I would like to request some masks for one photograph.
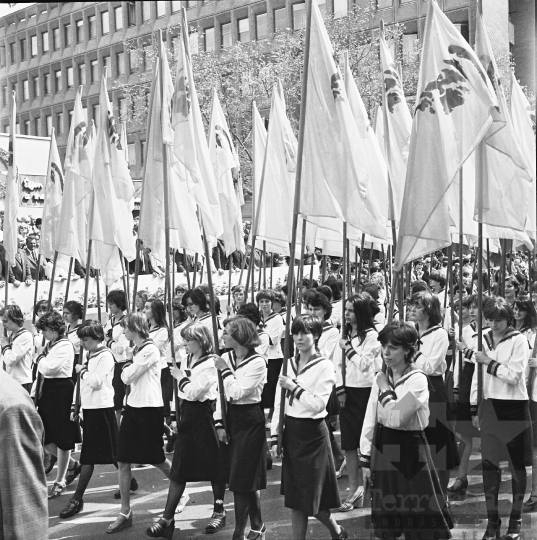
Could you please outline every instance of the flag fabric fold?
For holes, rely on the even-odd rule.
[[[10,265],[15,263],[15,257],[18,247],[17,237],[18,231],[17,215],[19,207],[19,177],[17,161],[19,157],[17,153],[16,118],[16,92],[12,91],[10,119],[9,152],[4,211],[3,238],[3,242],[7,264]]]
[[[39,249],[42,256],[49,259],[54,258],[55,251],[57,251],[57,245],[61,212],[62,200],[64,185],[64,177],[54,131],[53,128],[51,136],[51,142],[45,189],[45,195],[42,218],[41,237]]]
[[[430,0],[426,21],[415,113],[413,122],[395,265],[398,269],[405,263],[423,255],[450,245],[450,219],[447,192],[462,165],[475,149],[486,133],[492,121],[491,110],[498,104],[493,88],[481,64],[470,46],[438,6],[435,0]]]

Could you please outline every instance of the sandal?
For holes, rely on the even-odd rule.
[[[260,531],[256,531],[252,529],[250,531],[247,536],[247,540],[265,540],[266,532],[266,527],[264,523]]]
[[[345,457],[339,469],[336,473],[336,478],[339,479],[342,477],[343,471],[343,470],[346,466],[346,459]]]
[[[175,520],[171,519],[169,525],[164,518],[160,518],[156,524],[146,530],[146,535],[150,537],[157,538],[164,538],[171,539],[173,535],[175,528]]]
[[[190,498],[188,494],[183,494],[180,499],[179,503],[175,511],[175,515],[176,514],[183,512],[184,508],[187,504],[188,503]]]
[[[364,492],[363,487],[359,487],[354,494],[352,498],[342,504],[337,510],[339,512],[347,512],[351,511],[355,508],[362,508],[364,503]]]
[[[523,510],[526,512],[531,512],[536,509],[537,509],[537,495],[530,495],[530,496],[527,501],[526,500],[523,504]]]
[[[462,479],[457,477],[452,485],[453,486],[448,487],[447,490],[450,494],[455,495],[463,495],[466,493],[468,486],[468,479]]]
[[[118,517],[113,524],[109,525],[107,529],[106,528],[106,533],[111,534],[118,532],[123,529],[132,526],[133,514],[132,509],[128,514],[120,513]]]
[[[82,467],[80,463],[76,462],[74,467],[72,469],[68,469],[66,477],[66,486],[70,485],[76,478],[80,475]]]
[[[340,525],[340,532],[338,536],[333,539],[336,540],[345,540],[349,538],[348,532],[346,531],[344,527]]]
[[[48,500],[56,498],[63,494],[66,490],[66,486],[67,485],[56,482],[54,482],[49,492],[48,496]]]
[[[221,513],[213,512],[211,519],[205,528],[206,534],[213,534],[219,531],[225,526],[226,522],[226,513],[225,511]]]

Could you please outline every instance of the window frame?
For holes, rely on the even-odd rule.
[[[250,21],[248,16],[240,19],[237,19],[238,29],[238,41],[242,43],[247,43],[252,41],[251,38]],[[243,41],[241,38],[241,24],[245,21],[246,21],[247,29],[248,39]]]
[[[88,16],[88,27],[89,39],[94,39],[97,35],[97,27],[96,18],[95,14]]]
[[[27,59],[27,49],[26,51],[27,46],[27,42],[26,38],[22,38],[19,40],[20,46],[20,61],[26,61]]]
[[[216,49],[216,42],[215,27],[214,26],[210,27],[204,28],[203,32],[204,40],[204,51],[207,52],[214,52]],[[212,48],[208,48],[207,45],[207,34],[208,32],[212,33],[212,44],[213,44]]]
[[[42,43],[43,53],[49,52],[50,49],[49,44],[49,34],[48,29],[47,31],[43,31],[41,34],[41,39]]]
[[[231,21],[226,23],[221,23],[220,31],[221,35],[221,44],[220,42],[221,49],[224,49],[233,46],[233,30]],[[229,41],[229,44],[226,44],[226,41]],[[225,32],[226,29],[229,29],[229,31]]]
[[[79,44],[84,42],[84,19],[80,19],[75,22],[76,43]]]
[[[114,19],[115,31],[118,31],[123,29],[123,9],[121,5],[119,6],[114,7]],[[119,21],[119,26],[118,23],[118,19]],[[118,18],[118,14],[120,15]]]
[[[101,23],[102,35],[108,35],[110,32],[110,19],[109,12],[110,11],[106,10],[100,12],[101,16]],[[106,32],[105,29],[105,25],[106,27]]]
[[[65,46],[67,47],[71,46],[73,41],[73,37],[71,33],[71,23],[67,23],[63,25],[64,37]]]
[[[34,35],[30,36],[30,53],[32,58],[34,58],[38,56],[38,41],[37,36],[35,33]]]

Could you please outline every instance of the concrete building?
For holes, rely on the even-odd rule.
[[[181,7],[186,7],[191,33],[192,52],[215,50],[219,51],[237,41],[245,42],[270,38],[271,33],[287,29],[296,30],[304,28],[306,13],[304,0],[193,0],[187,1],[137,1],[81,2],[17,4],[0,19],[0,132],[9,132],[9,104],[12,89],[16,90],[18,111],[18,132],[24,135],[48,136],[54,126],[60,151],[64,155],[76,90],[79,85],[83,85],[88,121],[96,118],[98,110],[99,87],[104,68],[108,66],[109,88],[115,110],[125,112],[125,101],[116,86],[118,82],[136,84],[145,68],[144,54],[137,53],[150,45],[156,30],[163,29],[172,38],[178,34]],[[483,0],[485,18],[498,54],[510,49],[517,63],[517,73],[523,84],[535,88],[535,0]],[[387,23],[404,22],[403,50],[422,34],[428,0],[317,0],[322,12],[343,18],[353,6],[371,6],[370,29],[377,29],[381,18]],[[476,0],[438,0],[439,4],[468,40],[473,43],[475,29]],[[140,180],[142,175],[145,131],[130,132],[128,137],[131,172],[134,180]],[[138,51],[131,50],[133,44],[139,44]]]

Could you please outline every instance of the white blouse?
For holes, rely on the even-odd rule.
[[[177,382],[178,386],[178,396],[182,399],[189,401],[210,401],[215,400],[218,393],[217,381],[218,379],[217,370],[214,364],[213,355],[206,355],[201,357],[194,362],[191,353],[181,362],[181,367],[186,375]]]
[[[75,355],[78,355],[80,352],[80,339],[77,334],[78,327],[79,329],[81,325],[82,324],[79,324],[72,328],[70,326],[67,331],[66,336],[73,345],[74,349]]]
[[[122,381],[126,384],[131,386],[129,395],[126,398],[126,404],[134,408],[153,407],[163,407],[162,393],[160,381],[161,374],[160,363],[160,352],[157,346],[148,338],[139,348],[135,347],[133,354],[133,362],[124,366],[121,376]]]
[[[327,415],[326,406],[332,391],[335,380],[334,370],[332,361],[320,354],[314,354],[305,366],[301,366],[300,373],[297,368],[299,356],[288,360],[288,374],[296,384],[292,391],[285,390],[285,414],[295,418],[307,418],[316,419],[323,418]],[[272,418],[271,433],[273,440],[277,437],[280,428],[278,411],[280,407],[282,390],[279,385],[276,392],[275,407],[275,413]]]
[[[38,366],[38,370],[46,379],[59,378],[72,378],[74,359],[74,349],[72,343],[66,337],[62,337],[54,342],[47,344],[42,354],[37,358]]]
[[[360,441],[360,458],[362,466],[369,468],[375,425],[377,421],[384,426],[405,431],[414,431],[423,430],[428,426],[429,418],[429,394],[427,377],[420,369],[414,367],[394,384],[393,379],[389,378],[390,390],[380,393],[376,380],[374,381],[365,416]]]
[[[285,328],[284,320],[281,315],[282,314],[272,312],[266,319],[261,321],[259,328],[260,330],[265,332],[269,337],[268,359],[279,359],[283,358],[283,355],[281,347],[281,341]]]
[[[260,345],[255,348],[256,352],[264,358],[266,363],[268,360],[268,354],[270,346],[270,338],[268,334],[264,331],[258,330],[258,335],[261,342]]]
[[[25,384],[32,383],[32,365],[34,346],[33,335],[27,330],[22,328],[17,332],[11,334],[8,344],[2,347],[2,357],[8,374],[21,384]]]
[[[164,327],[155,327],[149,329],[149,337],[158,348],[160,353],[160,366],[162,370],[168,367],[167,360],[167,349],[169,341],[168,330]]]
[[[447,366],[445,357],[449,346],[449,339],[447,331],[439,325],[436,325],[427,329],[418,339],[418,351],[414,359],[416,367],[420,368],[426,375],[433,376],[443,376]]]
[[[127,360],[126,353],[126,348],[130,346],[129,340],[125,336],[121,322],[125,317],[123,313],[118,319],[111,317],[107,322],[104,328],[106,343],[107,347],[111,350],[117,363],[123,363]]]
[[[347,338],[344,354],[337,359],[336,380],[336,393],[340,394],[344,392],[344,386],[356,388],[367,388],[372,386],[375,373],[382,369],[381,346],[378,340],[378,333],[373,329],[368,329],[362,343],[357,335],[351,339]],[[343,385],[342,371],[343,357],[345,358],[346,374],[345,385]]]
[[[322,334],[319,339],[318,348],[321,354],[327,358],[331,359],[334,364],[335,370],[337,366],[336,363],[335,352],[338,347],[339,341],[339,332],[335,326],[330,321],[325,321],[323,325],[323,330]]]
[[[80,388],[81,404],[83,409],[95,409],[110,408],[114,406],[114,389],[112,383],[114,373],[115,361],[112,353],[108,348],[104,347],[97,351],[86,354],[86,362],[80,373]]]

